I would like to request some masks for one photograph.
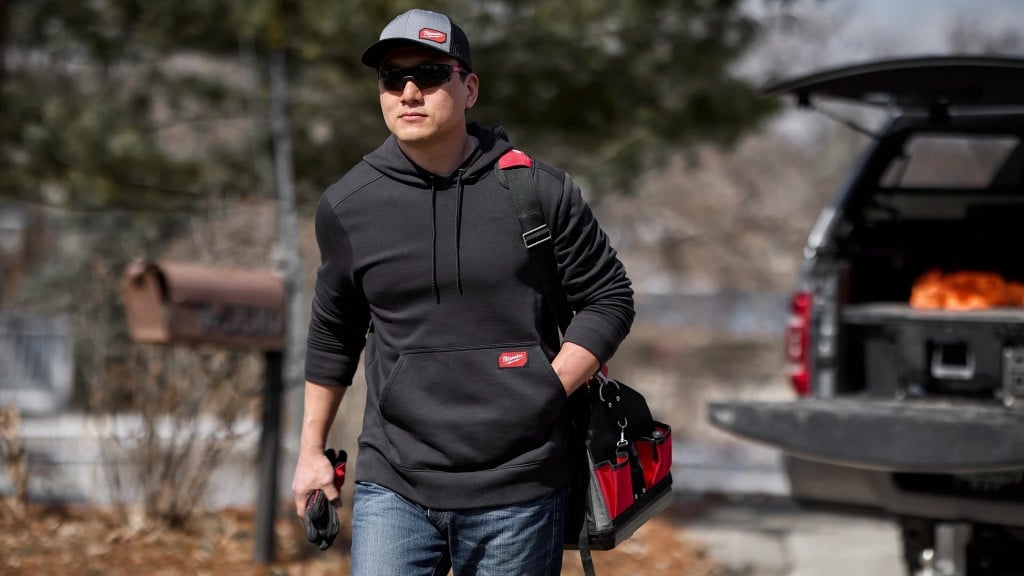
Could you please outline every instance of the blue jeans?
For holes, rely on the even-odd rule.
[[[433,510],[418,505],[379,485],[361,482],[356,484],[353,509],[352,576],[445,576],[452,567],[456,576],[558,576],[561,569],[565,507],[565,489],[536,500],[504,506],[459,510]]]

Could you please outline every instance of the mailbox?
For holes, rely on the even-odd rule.
[[[284,288],[282,278],[271,273],[168,262],[147,263],[136,260],[127,267],[123,281],[123,298],[130,337],[136,342],[165,344],[188,343],[210,343],[233,347],[244,347],[280,351],[284,344]]]
[[[260,477],[254,559],[262,565],[273,560],[275,519],[283,382],[282,373],[285,326],[283,279],[271,273],[169,262],[147,263],[136,260],[126,268],[123,279],[122,294],[130,337],[136,342],[158,344],[196,344],[205,343],[229,347],[257,348],[264,351],[266,380],[262,390],[263,424],[260,436]]]

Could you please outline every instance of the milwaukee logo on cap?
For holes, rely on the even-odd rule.
[[[442,44],[446,42],[447,38],[447,34],[443,32],[429,28],[424,28],[419,31],[419,38],[423,40],[427,40]]]
[[[527,351],[524,350],[520,351],[510,351],[501,353],[499,357],[499,368],[520,368],[526,366],[528,359],[528,355]]]

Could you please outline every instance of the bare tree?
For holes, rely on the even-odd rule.
[[[27,455],[21,441],[21,424],[20,415],[17,409],[13,407],[0,408],[0,455],[4,455],[3,461],[13,485],[14,490],[10,497],[5,499],[5,507],[16,517],[20,518],[24,516],[28,489],[28,476]]]

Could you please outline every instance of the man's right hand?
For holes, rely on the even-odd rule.
[[[304,517],[307,499],[316,490],[322,490],[328,501],[338,507],[342,506],[338,489],[334,484],[334,475],[333,466],[325,454],[324,447],[340,403],[348,387],[342,386],[329,386],[307,381],[305,385],[303,423],[299,441],[298,457],[292,483],[292,489],[297,516]]]
[[[312,451],[300,451],[291,486],[293,494],[297,515],[301,518],[305,516],[305,511],[308,497],[316,490],[322,490],[328,501],[338,509],[342,506],[340,493],[334,482],[335,478],[334,467],[322,450]]]

